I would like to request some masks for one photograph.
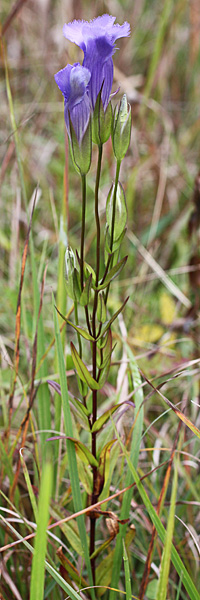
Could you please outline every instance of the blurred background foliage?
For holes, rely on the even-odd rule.
[[[188,416],[200,427],[200,419],[197,405],[199,393],[199,369],[191,362],[199,357],[199,304],[200,274],[199,234],[200,222],[199,142],[200,115],[199,106],[200,72],[200,8],[198,0],[166,0],[162,3],[157,0],[109,0],[105,2],[98,0],[20,0],[14,5],[9,0],[1,0],[0,19],[4,46],[1,50],[0,65],[0,158],[1,162],[0,175],[0,274],[1,385],[2,397],[9,392],[15,339],[15,315],[19,284],[21,257],[33,200],[38,185],[37,200],[32,225],[38,280],[42,280],[44,265],[48,264],[43,304],[43,315],[46,349],[54,334],[51,300],[52,290],[57,293],[59,240],[67,241],[76,249],[80,242],[80,183],[68,156],[61,95],[54,81],[54,74],[66,65],[82,59],[81,51],[62,36],[63,23],[76,19],[91,19],[106,12],[115,15],[118,23],[129,21],[131,26],[131,38],[119,40],[119,48],[114,57],[115,68],[113,90],[120,89],[113,103],[125,92],[132,107],[132,135],[130,148],[123,162],[121,178],[126,194],[129,215],[127,235],[124,245],[124,254],[128,254],[128,262],[119,280],[112,282],[109,306],[115,310],[128,294],[130,298],[118,331],[113,333],[118,343],[112,373],[107,390],[108,395],[114,393],[115,377],[118,373],[118,390],[123,378],[123,364],[119,367],[123,346],[123,340],[126,336],[140,367],[147,377],[155,379],[156,385],[182,366],[189,364],[189,374],[167,382],[165,392],[174,403],[189,402]],[[26,266],[23,295],[26,312],[22,311],[19,376],[24,385],[29,381],[33,338],[33,295],[30,260]],[[92,168],[87,179],[88,193],[86,231],[87,260],[92,264],[95,233],[93,210],[93,196],[97,154],[94,147]],[[20,183],[12,126],[6,89],[4,54],[6,56],[28,201],[27,214]],[[115,170],[110,139],[104,149],[100,201],[102,229],[105,222],[105,202]],[[147,429],[160,411],[160,400],[147,399],[145,406],[145,425]],[[176,428],[173,416],[160,426],[162,440],[171,445]],[[140,460],[142,470],[151,468],[150,454],[142,452]],[[48,376],[55,370],[54,352],[52,348],[48,354]],[[154,445],[159,431],[153,426],[148,441],[149,447]],[[147,531],[143,530],[144,540],[139,539],[136,554],[141,554]],[[179,522],[179,543],[186,543],[185,533]],[[182,493],[189,498],[188,485],[183,477]],[[195,510],[189,516],[196,529],[198,520]],[[189,451],[199,455],[199,449],[191,441]],[[188,467],[189,477],[196,473],[194,465]],[[17,412],[12,431],[14,437],[18,421]],[[156,475],[153,483],[158,493],[159,483]],[[190,435],[185,431],[185,447]],[[5,406],[2,401],[2,412],[5,417]],[[15,409],[19,399],[18,394],[15,398]],[[159,451],[153,460],[159,461]],[[68,355],[68,369],[72,366]]]
[[[90,19],[105,12],[113,13],[120,24],[127,19],[131,25],[131,36],[129,40],[120,40],[120,48],[114,56],[115,67],[114,90],[120,88],[117,98],[125,91],[132,106],[133,124],[131,146],[123,165],[121,177],[126,193],[129,215],[129,231],[135,234],[191,302],[191,309],[197,301],[197,289],[187,274],[191,259],[197,252],[196,235],[188,236],[188,221],[194,207],[192,202],[194,182],[199,166],[199,104],[198,100],[199,82],[199,5],[195,0],[163,3],[139,1],[87,2],[52,2],[44,0],[22,2],[14,18],[8,22],[13,3],[1,0],[1,21],[5,37],[10,81],[29,203],[38,184],[38,200],[34,215],[33,230],[39,269],[42,252],[48,261],[45,301],[48,305],[48,294],[56,285],[58,233],[62,208],[63,180],[65,165],[65,137],[62,100],[54,82],[54,73],[69,62],[82,60],[81,51],[62,36],[63,23],[76,18]],[[195,342],[190,322],[184,331],[184,320],[189,304],[185,307],[176,299],[172,308],[173,298],[163,286],[156,272],[151,269],[128,236],[125,249],[129,255],[125,281],[122,277],[120,294],[130,293],[128,328],[135,344],[140,348],[143,343],[154,344],[164,337],[173,320],[173,330],[165,354],[183,351],[187,355],[188,342]],[[20,254],[26,228],[26,218],[20,188],[4,78],[4,65],[1,61],[1,137],[0,141],[1,169],[1,222],[0,227],[1,259],[1,325],[6,335],[8,323],[4,318],[4,310],[10,308],[10,345],[12,340]],[[69,159],[69,176],[66,187],[68,222],[68,239],[76,248],[80,235],[80,185]],[[114,175],[111,144],[108,140],[104,153],[104,166],[101,191],[102,219],[110,180]],[[93,232],[93,211],[90,207],[93,192],[96,154],[93,150],[94,166],[88,178],[88,207],[87,216],[88,252],[92,244]],[[171,343],[177,335],[183,339],[175,346]],[[113,284],[115,300],[118,284]],[[29,298],[31,311],[31,294]]]

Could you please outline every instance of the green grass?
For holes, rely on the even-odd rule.
[[[115,0],[111,8],[119,23],[131,22],[130,40],[120,40],[114,61],[116,67],[114,88],[127,93],[132,107],[133,126],[130,148],[122,164],[120,175],[126,195],[128,214],[128,231],[124,239],[120,260],[128,254],[126,266],[111,283],[108,301],[110,319],[130,295],[124,310],[112,324],[112,362],[108,381],[99,395],[98,412],[97,457],[101,464],[100,473],[104,480],[96,524],[96,589],[93,589],[89,553],[89,509],[91,502],[92,476],[91,447],[88,412],[91,408],[91,394],[83,407],[77,402],[80,396],[70,352],[70,341],[77,345],[77,332],[64,323],[52,306],[52,291],[59,311],[74,323],[73,303],[66,295],[63,271],[63,258],[66,240],[74,250],[80,248],[81,186],[66,150],[62,102],[54,81],[54,73],[66,65],[82,59],[76,48],[62,37],[63,22],[78,18],[90,19],[109,10],[105,3],[85,0],[70,9],[62,0],[51,5],[24,3],[9,23],[7,19],[13,5],[2,0],[0,16],[1,28],[7,23],[1,49],[0,214],[0,353],[0,489],[0,545],[4,559],[1,577],[2,600],[84,598],[141,598],[142,577],[146,574],[144,600],[198,600],[200,587],[198,542],[199,480],[199,237],[199,195],[193,198],[194,182],[199,170],[199,87],[200,47],[197,23],[198,3],[194,1],[136,2]],[[86,260],[95,269],[95,244],[94,193],[97,152],[94,147],[92,167],[87,177]],[[115,175],[112,147],[109,140],[104,147],[100,190],[101,250],[103,257],[104,247],[106,198]],[[31,201],[38,186],[38,198],[34,211],[23,278],[21,266],[31,215]],[[181,422],[172,468],[165,487],[165,477],[179,423]],[[82,361],[89,364],[90,342],[82,338]],[[145,571],[149,548],[151,552],[150,570]],[[22,311],[16,324],[17,301]],[[83,309],[78,317],[84,327]],[[55,435],[64,438],[46,442]],[[54,389],[47,381],[54,380]],[[19,302],[20,279],[22,283]]]

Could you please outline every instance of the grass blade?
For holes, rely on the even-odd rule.
[[[150,64],[145,88],[144,92],[145,98],[148,98],[150,94],[156,70],[162,51],[162,47],[165,34],[167,27],[169,27],[169,23],[170,13],[172,9],[173,5],[173,0],[165,0],[158,28],[157,35],[154,46],[153,53]]]
[[[73,438],[73,430],[70,407],[69,401],[66,375],[61,338],[60,333],[57,312],[54,306],[55,302],[53,297],[54,322],[56,345],[60,378],[61,394],[64,418],[65,432],[67,436]],[[76,512],[82,509],[82,502],[78,472],[75,448],[73,442],[68,439],[66,441],[67,447],[69,470],[74,506]],[[77,520],[81,542],[82,544],[85,561],[88,572],[89,580],[91,586],[93,585],[93,581],[90,561],[86,531],[84,518],[82,514]],[[91,591],[93,599],[95,598],[93,588]]]
[[[24,177],[23,166],[21,158],[18,130],[15,118],[13,102],[9,78],[9,74],[5,48],[2,43],[5,68],[6,80],[6,88],[10,112],[10,118],[13,131],[20,181],[24,204],[28,217],[28,206],[26,189]],[[41,430],[50,429],[51,422],[50,405],[50,396],[47,383],[45,383],[39,388],[38,393],[39,426]],[[40,296],[37,277],[37,270],[35,260],[32,232],[30,232],[30,252],[33,288],[33,307],[34,311],[33,324],[33,331],[35,331],[35,327],[37,320],[37,315],[39,310],[40,300]],[[45,352],[44,331],[43,327],[42,314],[39,319],[38,330],[38,365]],[[46,364],[44,360],[38,375],[42,378],[48,375]],[[41,434],[41,441],[44,450],[45,434]],[[24,301],[22,296],[22,307],[25,311]]]
[[[170,567],[171,557],[171,549],[174,526],[175,510],[176,495],[177,491],[178,471],[178,464],[176,458],[174,461],[174,475],[172,487],[171,501],[170,505],[169,516],[166,535],[165,539],[165,543],[162,556],[160,574],[157,592],[156,600],[166,600],[168,581]]]
[[[130,456],[131,463],[133,463],[135,469],[137,468],[143,425],[143,408],[141,407],[143,400],[143,390],[141,386],[141,377],[133,354],[127,343],[126,345],[127,353],[130,360],[130,366],[133,379],[134,388],[139,388],[136,392],[134,397],[135,403],[135,416],[136,418],[132,436]],[[119,581],[123,549],[122,542],[127,525],[121,526],[117,537],[114,555],[112,576],[111,585],[112,588],[117,587],[118,581]],[[122,506],[120,516],[120,520],[124,520],[129,512],[132,496],[132,491],[130,488],[123,496]],[[131,470],[128,470],[125,482],[125,487],[128,487],[133,481]],[[112,600],[116,596],[115,592],[111,591],[110,594],[110,600]]]
[[[125,580],[126,598],[126,600],[132,600],[131,587],[130,572],[129,568],[129,564],[128,557],[125,545],[124,538],[123,540],[123,558],[124,562]]]
[[[35,549],[33,559],[31,575],[30,594],[30,600],[43,600],[44,590],[45,566],[45,560],[47,541],[47,529],[49,514],[49,505],[52,486],[52,478],[53,474],[51,461],[47,460],[43,467],[40,491],[37,524],[37,530],[35,540]]]
[[[82,597],[73,589],[51,565],[45,559],[45,568],[57,583],[69,596],[72,600],[82,600]],[[11,523],[0,514],[0,518],[5,525],[9,528],[17,539],[21,541],[32,554],[34,554],[34,549],[28,541],[24,540],[20,533],[13,527]],[[36,600],[36,596],[35,599],[33,596],[33,600]],[[91,589],[91,595],[92,593],[93,589],[92,591]],[[42,600],[43,600],[43,596],[42,595]]]
[[[165,529],[152,504],[151,503],[141,481],[140,480],[136,470],[129,457],[128,453],[121,440],[116,430],[116,437],[117,437],[123,452],[124,453],[130,470],[132,474],[137,487],[139,493],[152,521],[156,528],[159,536],[163,544],[165,543],[166,530]],[[190,600],[200,600],[200,595],[197,590],[178,553],[172,543],[171,550],[171,559],[176,570],[180,577],[182,576],[182,582],[186,589],[188,593]]]

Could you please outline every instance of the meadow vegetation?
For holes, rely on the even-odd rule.
[[[2,0],[0,12],[1,42],[0,187],[0,349],[0,538],[1,600],[92,599],[196,600],[200,599],[199,555],[200,551],[200,412],[199,376],[200,220],[199,111],[200,62],[200,10],[198,1],[118,0],[109,1],[20,0],[15,4]],[[81,181],[72,164],[63,115],[63,102],[53,75],[67,64],[82,60],[81,51],[62,36],[62,25],[75,19],[89,20],[105,13],[115,15],[117,23],[130,22],[131,37],[117,41],[118,50],[115,55],[113,91],[120,89],[112,101],[114,106],[126,92],[132,111],[131,143],[121,166],[120,180],[125,190],[128,218],[119,258],[129,256],[110,283],[107,301],[107,319],[112,329],[111,355],[108,349],[104,367],[111,361],[110,370],[98,394],[95,458],[91,446],[91,432],[88,427],[92,405],[90,359],[90,340],[68,324],[76,324],[76,304],[67,293],[64,272],[64,254],[68,245],[79,252],[81,236]],[[85,234],[85,260],[95,269],[96,225],[94,211],[94,192],[99,149],[94,144],[91,167],[86,179],[87,195]],[[101,227],[101,260],[103,265],[107,196],[116,171],[111,138],[104,144],[99,192],[99,212]],[[88,370],[78,384],[74,371],[82,368],[70,348],[71,341],[81,353]],[[84,303],[79,315],[79,326],[84,327]],[[87,399],[84,406],[78,401],[81,393]],[[96,495],[92,486],[92,476],[96,477]],[[89,383],[86,394],[84,376]]]

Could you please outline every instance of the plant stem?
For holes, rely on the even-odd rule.
[[[99,145],[99,149],[97,169],[95,189],[95,209],[96,231],[96,287],[98,287],[100,267],[100,223],[98,205],[99,186],[101,169],[102,153],[102,145]],[[91,517],[90,522],[90,556],[95,551],[95,519]],[[98,292],[96,289],[94,296],[92,320],[92,325],[93,337],[96,338],[96,314],[98,298]],[[97,343],[95,339],[92,345],[93,376],[96,381],[97,378]],[[98,497],[96,486],[97,472],[97,468],[93,466],[93,481],[92,504],[96,502]],[[93,389],[93,401],[92,426],[95,422],[97,417],[97,391]],[[92,454],[96,459],[96,431],[92,435]],[[94,584],[95,586],[95,558],[91,559],[91,564]]]
[[[75,318],[75,322],[78,327],[79,324],[78,315],[78,311],[77,300],[75,300],[74,303],[74,310]],[[82,357],[82,347],[80,334],[77,331],[77,335],[79,347],[79,356]]]
[[[83,291],[84,279],[84,249],[85,229],[85,223],[86,203],[86,177],[87,176],[83,175],[81,176],[82,182],[82,220],[81,237],[81,241],[80,262],[80,272],[81,288]]]
[[[115,215],[116,213],[116,205],[117,187],[119,179],[119,175],[121,163],[121,161],[117,161],[116,169],[115,182],[113,196],[113,210],[112,215],[111,232],[110,247],[111,253],[108,258],[106,267],[102,282],[103,283],[108,273],[110,265],[111,267],[112,265],[112,254],[114,238]],[[107,299],[109,291],[109,286],[108,286],[105,297],[105,304],[107,301]]]

